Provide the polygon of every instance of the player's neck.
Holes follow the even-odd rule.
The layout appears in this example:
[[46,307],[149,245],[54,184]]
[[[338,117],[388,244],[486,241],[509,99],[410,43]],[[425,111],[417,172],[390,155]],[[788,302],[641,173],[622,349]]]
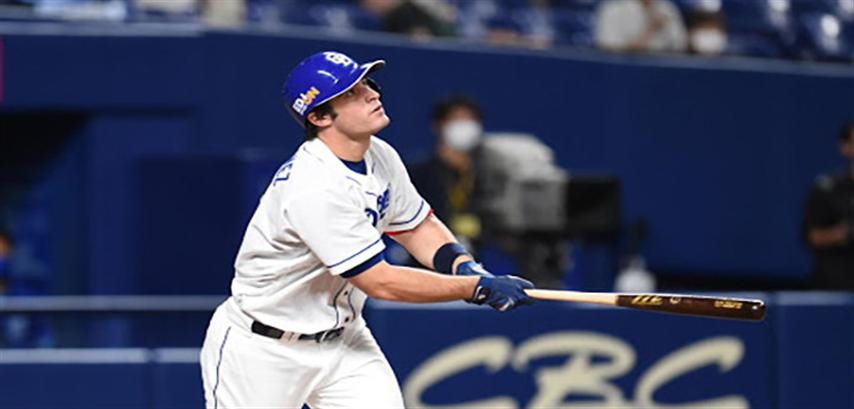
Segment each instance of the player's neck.
[[371,136],[352,138],[340,133],[334,133],[333,132],[320,134],[318,137],[333,153],[337,158],[353,162],[358,162],[364,159],[366,153],[370,145]]

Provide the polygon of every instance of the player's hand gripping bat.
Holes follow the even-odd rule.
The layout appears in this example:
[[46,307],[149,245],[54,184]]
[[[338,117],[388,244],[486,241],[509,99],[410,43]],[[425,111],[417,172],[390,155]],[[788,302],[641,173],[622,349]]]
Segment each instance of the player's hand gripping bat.
[[754,299],[726,298],[710,296],[646,293],[640,293],[634,294],[624,293],[566,291],[534,289],[529,289],[525,292],[532,298],[546,300],[590,303],[666,313],[690,315],[706,317],[756,321],[760,321],[764,319],[766,307],[763,301]]

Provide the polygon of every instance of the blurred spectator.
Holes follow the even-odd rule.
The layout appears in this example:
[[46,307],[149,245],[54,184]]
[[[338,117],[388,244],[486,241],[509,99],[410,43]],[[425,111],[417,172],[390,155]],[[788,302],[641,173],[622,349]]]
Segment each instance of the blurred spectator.
[[246,17],[246,0],[201,0],[202,19],[206,25],[213,27],[239,27],[244,24]]
[[453,7],[441,0],[430,1],[402,0],[360,0],[360,6],[381,21],[381,25],[384,31],[409,35],[413,37],[425,39],[437,36],[450,36],[454,34],[452,22],[455,16]]
[[137,20],[173,22],[194,22],[200,19],[206,26],[225,28],[242,27],[246,21],[247,9],[247,0],[133,0]]
[[185,21],[195,20],[199,14],[199,0],[171,0],[167,1],[161,0],[134,0],[135,19],[141,21],[164,21],[171,22],[184,20]]
[[[427,160],[412,164],[409,169],[413,184],[432,207],[435,214],[450,228],[457,238],[477,257],[493,267],[496,274],[519,274],[543,288],[561,288],[568,257],[566,241],[557,235],[528,232],[507,227],[500,220],[505,220],[494,213],[496,205],[505,211],[507,193],[504,189],[509,182],[502,173],[510,167],[524,174],[523,169],[499,163],[500,171],[494,168],[495,156],[491,160],[493,166],[486,166],[487,153],[484,149],[486,143],[501,135],[506,139],[512,134],[494,134],[485,137],[480,106],[472,99],[459,95],[446,98],[434,104],[432,115],[432,130],[436,137],[433,155]],[[538,161],[527,161],[537,167],[546,165]],[[495,192],[498,179],[502,188]],[[517,159],[521,152],[515,151]],[[519,145],[530,147],[529,143]],[[546,202],[540,206],[550,206]]]
[[687,49],[687,40],[685,27],[678,9],[669,0],[606,0],[597,8],[596,25],[596,42],[599,47],[607,50],[621,52],[681,52]]
[[728,43],[725,20],[723,14],[719,12],[694,11],[687,16],[689,47],[689,51],[694,54],[711,56],[724,54],[727,50],[727,43]]
[[842,128],[839,137],[839,148],[841,153],[849,162],[847,168],[833,175],[823,175],[818,177],[807,200],[804,218],[804,232],[807,243],[814,251],[815,261],[813,278],[815,286],[821,289],[854,290],[854,121]]
[[425,199],[432,205],[434,212],[452,231],[457,237],[459,241],[472,251],[476,251],[474,247],[481,234],[480,218],[476,214],[472,197],[475,185],[475,171],[473,152],[480,141],[483,134],[481,110],[477,103],[464,96],[452,96],[436,103],[433,108],[432,117],[432,131],[436,135],[435,150],[432,157],[427,160],[413,164],[409,170],[413,183]]

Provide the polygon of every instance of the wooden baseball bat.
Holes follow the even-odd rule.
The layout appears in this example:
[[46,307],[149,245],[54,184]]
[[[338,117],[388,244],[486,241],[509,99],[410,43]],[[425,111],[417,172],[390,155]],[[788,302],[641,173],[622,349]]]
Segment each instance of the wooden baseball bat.
[[698,316],[705,317],[757,321],[763,320],[766,312],[766,306],[762,300],[690,295],[646,293],[624,293],[590,292],[531,289],[524,291],[534,299],[559,301],[588,303],[629,308],[657,312]]

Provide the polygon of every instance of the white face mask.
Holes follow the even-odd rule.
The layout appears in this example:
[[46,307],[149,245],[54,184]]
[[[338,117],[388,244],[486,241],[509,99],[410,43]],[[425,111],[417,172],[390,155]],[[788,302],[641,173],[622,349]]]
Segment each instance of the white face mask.
[[454,149],[467,152],[476,146],[480,140],[483,130],[479,122],[472,120],[455,120],[446,125],[442,133],[442,137],[446,145]]
[[693,31],[690,36],[691,47],[698,53],[701,54],[711,55],[720,54],[725,51],[727,41],[726,34],[719,30],[708,28],[701,28]]

